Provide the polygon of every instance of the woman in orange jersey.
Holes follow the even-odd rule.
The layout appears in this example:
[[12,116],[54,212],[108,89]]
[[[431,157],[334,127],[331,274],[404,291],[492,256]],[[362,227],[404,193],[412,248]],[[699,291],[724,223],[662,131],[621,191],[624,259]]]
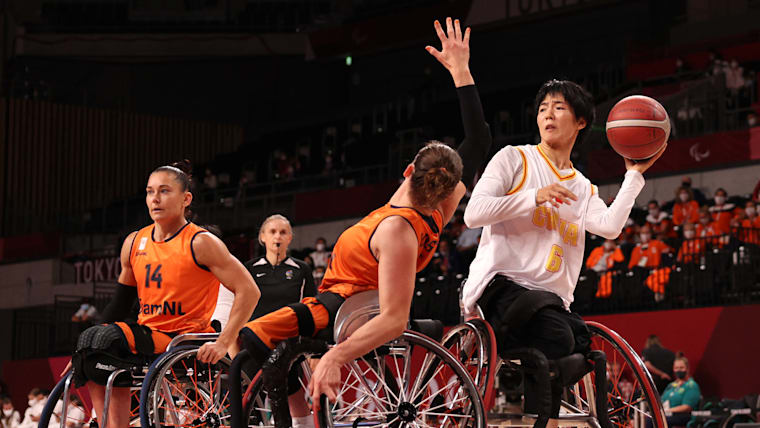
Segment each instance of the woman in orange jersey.
[[[204,344],[197,353],[198,361],[215,363],[226,354],[228,347],[234,343],[237,333],[250,316],[258,301],[260,293],[253,279],[241,263],[231,255],[221,240],[185,218],[193,196],[190,190],[189,162],[159,167],[150,175],[146,188],[146,202],[153,224],[130,234],[124,241],[121,252],[121,271],[115,297],[103,313],[104,324],[89,328],[80,335],[72,362],[76,386],[87,385],[98,417],[102,418],[105,383],[111,372],[126,362],[143,362],[164,351],[173,336],[181,333],[214,331],[210,325],[218,294],[220,282],[236,295],[227,325],[216,341]],[[114,388],[108,416],[109,426],[125,427],[129,425],[130,397],[128,383],[116,381],[118,388]],[[136,298],[140,298],[137,323],[121,322],[128,314]]]
[[463,182],[470,182],[487,155],[491,140],[473,78],[469,71],[469,28],[463,35],[458,22],[447,18],[447,35],[436,20],[435,26],[443,45],[441,53],[430,46],[426,49],[451,72],[459,96],[466,139],[456,151],[436,141],[422,148],[403,173],[404,180],[387,204],[371,213],[340,236],[335,246],[318,294],[246,324],[240,334],[242,343],[257,363],[261,364],[279,341],[299,335],[312,336],[331,325],[337,310],[343,300],[359,292],[379,289],[380,314],[355,331],[350,338],[333,348],[321,358],[312,375],[310,389],[316,406],[321,393],[334,401],[340,381],[340,368],[344,364],[399,336],[407,326],[416,274],[428,264],[434,254],[442,228],[449,221],[466,190]]

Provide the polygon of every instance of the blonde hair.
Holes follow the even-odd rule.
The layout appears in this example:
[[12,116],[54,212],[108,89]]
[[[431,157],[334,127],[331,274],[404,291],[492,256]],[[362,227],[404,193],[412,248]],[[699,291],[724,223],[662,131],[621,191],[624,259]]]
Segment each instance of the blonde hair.
[[284,221],[287,225],[290,231],[292,237],[293,233],[292,227],[288,219],[284,216],[280,214],[275,214],[266,218],[263,222],[259,230],[258,237],[258,241],[260,245],[264,246],[261,236],[264,231],[265,227],[268,223],[272,221],[279,220]]

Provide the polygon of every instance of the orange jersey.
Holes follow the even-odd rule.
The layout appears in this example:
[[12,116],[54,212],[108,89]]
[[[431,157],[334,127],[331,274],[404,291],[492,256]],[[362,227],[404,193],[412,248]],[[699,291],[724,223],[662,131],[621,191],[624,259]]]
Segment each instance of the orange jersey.
[[138,319],[138,323],[159,331],[180,333],[195,332],[212,332],[210,321],[216,305],[220,282],[207,268],[197,263],[190,244],[197,235],[207,231],[192,223],[187,223],[176,234],[164,241],[158,242],[153,241],[153,225],[141,229],[137,234],[131,248],[130,261],[137,283],[137,290],[140,305]]
[[411,225],[415,232],[419,245],[416,263],[416,272],[421,271],[433,257],[442,227],[442,214],[437,210],[430,216],[424,216],[413,208],[403,207],[397,207],[387,204],[373,212],[341,234],[334,248],[319,291],[324,292],[329,291],[340,295],[345,298],[362,291],[378,289],[378,262],[370,248],[370,240],[380,222],[386,218],[393,216],[401,216]]
[[705,249],[703,244],[703,240],[697,239],[687,239],[682,242],[681,247],[678,252],[677,259],[680,262],[684,262],[688,263],[693,262],[699,262],[699,257],[705,254]]
[[688,222],[696,224],[699,220],[699,210],[700,208],[697,202],[692,200],[684,203],[680,202],[675,203],[673,207],[673,223],[680,226],[684,223]]
[[646,244],[637,244],[632,253],[629,265],[629,269],[639,265],[642,259],[646,259],[642,267],[655,268],[659,266],[661,261],[661,254],[669,251],[669,247],[663,242],[658,240],[652,239]]

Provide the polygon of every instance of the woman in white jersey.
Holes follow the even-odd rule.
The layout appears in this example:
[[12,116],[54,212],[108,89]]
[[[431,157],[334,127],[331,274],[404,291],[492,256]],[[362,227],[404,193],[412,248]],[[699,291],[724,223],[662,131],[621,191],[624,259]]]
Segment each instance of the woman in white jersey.
[[[535,110],[541,141],[538,145],[506,146],[492,158],[475,188],[465,212],[465,222],[469,228],[483,227],[480,244],[463,291],[465,310],[474,313],[478,304],[496,333],[500,352],[519,346],[537,348],[551,360],[586,350],[589,342],[588,331],[580,317],[568,311],[582,264],[586,231],[612,240],[618,236],[644,183],[642,173],[658,159],[664,148],[648,161],[635,162],[625,158],[627,173],[615,201],[608,208],[590,181],[573,168],[570,157],[573,146],[587,134],[595,117],[592,96],[574,82],[551,80],[544,84],[536,96]],[[550,297],[557,303],[547,305],[547,299],[523,299],[510,311],[512,304],[528,290],[543,290],[554,294],[532,293],[528,296]],[[556,419],[559,409],[559,386],[552,386],[552,417]],[[526,413],[536,413],[536,398],[526,394]]]

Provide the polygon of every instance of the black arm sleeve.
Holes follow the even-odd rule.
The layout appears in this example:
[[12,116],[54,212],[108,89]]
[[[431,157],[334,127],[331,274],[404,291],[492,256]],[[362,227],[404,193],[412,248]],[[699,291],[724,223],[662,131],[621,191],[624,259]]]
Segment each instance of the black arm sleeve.
[[304,262],[299,262],[302,264],[302,268],[304,277],[304,281],[303,297],[316,297],[317,291],[314,281],[313,273],[311,268],[308,264]]
[[466,186],[471,187],[476,173],[486,161],[491,147],[492,139],[489,127],[485,119],[481,101],[475,85],[467,85],[457,89],[465,136],[463,141],[457,150],[463,162],[463,168],[462,181]]
[[114,297],[104,309],[102,313],[102,322],[106,323],[111,322],[122,321],[129,316],[130,312],[137,297],[137,287],[118,283]]

